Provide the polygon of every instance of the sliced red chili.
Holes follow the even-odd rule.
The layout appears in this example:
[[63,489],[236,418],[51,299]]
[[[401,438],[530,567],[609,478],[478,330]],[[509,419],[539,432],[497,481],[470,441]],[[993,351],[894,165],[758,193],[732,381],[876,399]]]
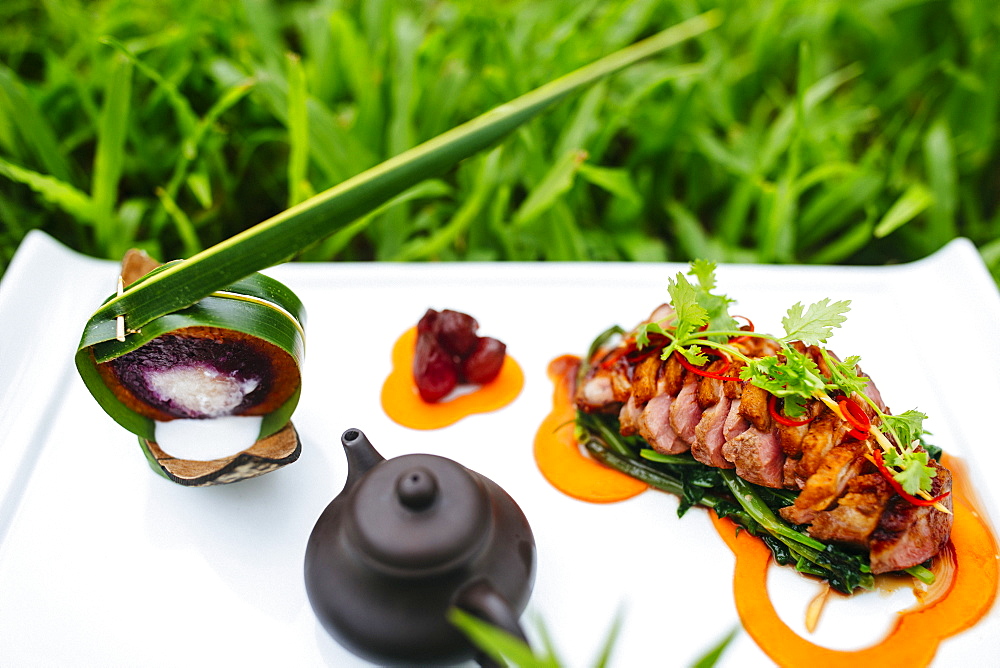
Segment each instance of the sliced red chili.
[[[747,317],[739,315],[734,315],[733,318],[739,318],[746,321],[747,324],[741,329],[753,333],[755,329],[753,322]],[[751,337],[747,335],[740,335],[730,339],[730,343],[735,343],[749,340]]]
[[622,357],[626,357],[629,363],[634,365],[649,357],[659,354],[662,348],[667,342],[667,338],[657,334],[651,334],[647,345],[640,349],[634,338],[630,337],[624,340],[620,346],[606,355],[599,364],[600,368],[608,369],[615,365]]
[[885,465],[881,450],[876,447],[873,452],[873,458],[880,473],[893,488],[896,493],[907,501],[914,505],[921,506],[931,506],[939,502],[948,496],[951,492],[946,492],[930,499],[925,499],[911,495],[904,490],[901,485],[895,478],[889,468]]
[[599,364],[600,367],[606,369],[611,367],[622,357],[628,354],[629,350],[625,343],[622,346],[610,352],[603,358]]
[[711,372],[694,366],[681,354],[677,352],[676,356],[680,364],[686,369],[691,372],[704,377],[727,381],[742,381],[738,376],[727,376],[722,374],[731,366],[731,360],[722,353],[714,350],[707,350],[703,352],[708,355],[713,355],[724,360],[727,364],[718,372]]
[[870,418],[858,404],[852,400],[845,397],[842,397],[837,401],[845,420],[854,428],[849,433],[853,436],[855,431],[861,434],[861,436],[854,436],[860,440],[864,440],[870,431],[871,425]]
[[768,408],[771,415],[776,421],[783,425],[796,427],[806,425],[813,419],[809,417],[803,420],[796,420],[786,417],[778,408],[776,404],[777,400],[776,395],[770,394],[768,401]]

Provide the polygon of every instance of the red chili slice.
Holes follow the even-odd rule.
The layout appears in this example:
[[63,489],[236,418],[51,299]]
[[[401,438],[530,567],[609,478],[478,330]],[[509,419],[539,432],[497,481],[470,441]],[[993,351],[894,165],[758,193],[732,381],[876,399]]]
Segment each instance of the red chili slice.
[[805,419],[800,421],[786,417],[782,412],[778,410],[776,403],[777,399],[776,395],[770,394],[768,401],[768,408],[771,415],[776,421],[783,425],[796,427],[806,425],[813,419],[808,417]]
[[[870,418],[858,404],[852,400],[845,397],[838,399],[838,404],[845,419],[853,428],[849,433],[859,440],[864,440],[870,431],[871,425]],[[860,433],[860,436],[855,436],[855,432]]]
[[731,366],[731,360],[721,352],[713,350],[707,350],[703,352],[708,355],[713,355],[722,359],[727,363],[719,372],[711,372],[694,366],[685,358],[683,354],[677,353],[676,356],[681,365],[686,369],[691,372],[704,377],[727,381],[742,381],[738,376],[726,376],[721,374]]
[[599,364],[600,367],[606,369],[611,367],[623,356],[627,354],[628,350],[624,347],[620,347],[610,352],[603,358]]
[[876,447],[873,452],[873,458],[880,473],[893,488],[897,494],[912,504],[919,506],[932,506],[948,496],[951,492],[946,492],[930,499],[925,499],[914,496],[906,492],[895,478],[884,462],[881,450]]
[[[733,319],[738,318],[745,320],[747,324],[743,327],[749,327],[746,331],[750,332],[754,332],[755,328],[753,322],[748,318],[744,316],[738,315],[732,315]],[[751,337],[747,335],[742,335],[731,338],[729,341],[731,343],[735,343],[745,341],[750,339]]]

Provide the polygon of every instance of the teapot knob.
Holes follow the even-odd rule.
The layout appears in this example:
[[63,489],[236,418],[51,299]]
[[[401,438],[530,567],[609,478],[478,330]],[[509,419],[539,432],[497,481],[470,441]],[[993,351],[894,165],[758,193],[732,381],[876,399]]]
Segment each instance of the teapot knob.
[[438,491],[438,483],[432,472],[423,467],[417,467],[404,473],[397,479],[396,492],[401,503],[410,510],[419,511],[429,507],[437,497]]

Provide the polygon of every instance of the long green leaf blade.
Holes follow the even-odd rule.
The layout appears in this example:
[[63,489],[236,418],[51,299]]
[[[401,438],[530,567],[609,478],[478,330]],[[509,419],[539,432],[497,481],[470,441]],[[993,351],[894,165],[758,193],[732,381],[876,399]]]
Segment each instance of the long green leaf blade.
[[92,320],[126,316],[126,326],[136,329],[158,317],[193,304],[203,297],[233,281],[285,260],[295,253],[369,211],[416,183],[437,174],[498,141],[509,133],[570,93],[643,59],[714,28],[721,22],[720,12],[712,11],[695,17],[565,75],[399,155],[313,197],[164,271],[109,301],[93,316]]

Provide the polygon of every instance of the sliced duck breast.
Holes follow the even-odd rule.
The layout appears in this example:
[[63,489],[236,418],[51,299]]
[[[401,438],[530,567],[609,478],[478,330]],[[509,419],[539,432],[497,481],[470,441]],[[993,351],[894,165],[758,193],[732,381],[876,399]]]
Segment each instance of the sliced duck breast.
[[750,482],[771,488],[782,488],[784,481],[784,465],[785,457],[772,430],[762,431],[751,425],[747,430],[724,444],[722,448],[722,455],[735,465],[737,475]]
[[619,430],[622,435],[627,436],[632,436],[639,432],[639,424],[642,412],[644,407],[638,405],[634,397],[630,397],[628,401],[622,405],[619,415]]
[[801,492],[792,506],[781,509],[780,514],[786,519],[796,524],[804,524],[812,522],[817,513],[826,510],[841,496],[850,480],[856,477],[867,461],[863,456],[867,446],[862,442],[851,440],[832,447],[823,460],[818,470],[808,478]]
[[702,410],[696,399],[698,384],[697,379],[692,376],[683,386],[670,406],[670,424],[677,436],[689,444],[693,443],[696,437],[695,429],[702,416]]
[[632,375],[631,386],[631,397],[634,397],[639,405],[643,405],[658,394],[659,377],[662,362],[657,354],[644,359],[634,366]]
[[[876,574],[903,569],[922,563],[939,552],[947,542],[952,528],[953,514],[942,512],[932,506],[916,506],[897,495],[889,499],[869,543],[871,571]],[[950,472],[931,459],[929,463],[936,471],[931,493],[936,496],[952,489],[952,477]],[[952,500],[950,494],[939,503],[952,511]]]
[[679,454],[688,450],[689,444],[678,437],[670,423],[670,408],[673,402],[674,398],[666,394],[661,394],[650,400],[643,410],[639,418],[638,425],[639,434],[651,445],[654,450],[663,454]]
[[837,542],[861,548],[866,548],[872,533],[877,526],[887,503],[894,493],[888,482],[879,473],[869,473],[856,476],[847,483],[845,493],[837,501],[837,505],[829,510],[816,513],[808,530],[809,535],[819,540]]
[[801,443],[802,447],[802,454],[796,472],[798,476],[807,479],[817,471],[822,464],[824,459],[834,446],[841,442],[848,429],[840,418],[824,406],[817,417],[809,424],[809,428]]
[[724,424],[723,431],[723,436],[725,441],[729,441],[744,432],[750,427],[750,423],[740,414],[741,397],[731,398],[729,411]]
[[720,468],[733,468],[734,465],[723,456],[722,449],[726,440],[724,436],[725,424],[730,412],[731,400],[722,395],[718,402],[703,411],[702,416],[695,429],[695,439],[691,444],[691,453],[694,458],[704,464]]
[[767,431],[771,429],[773,421],[767,406],[770,393],[748,382],[744,387],[741,398],[740,412],[754,427],[761,431]]

